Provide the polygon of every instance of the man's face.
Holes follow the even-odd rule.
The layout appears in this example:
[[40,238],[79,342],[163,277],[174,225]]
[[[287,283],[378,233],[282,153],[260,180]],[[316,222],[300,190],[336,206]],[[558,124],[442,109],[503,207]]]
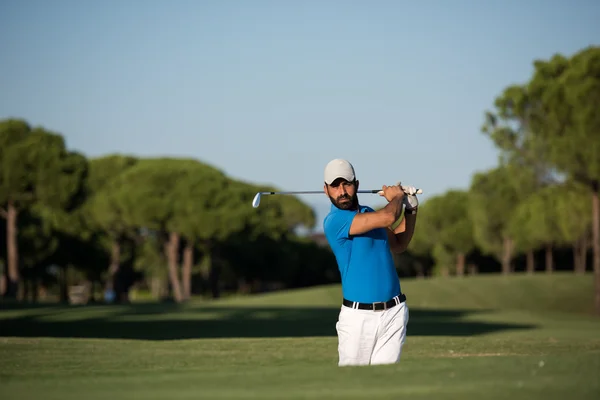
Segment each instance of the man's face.
[[349,182],[344,179],[340,178],[333,181],[331,185],[325,185],[325,191],[333,205],[340,209],[347,210],[358,208],[358,199],[357,195],[358,185],[358,181]]

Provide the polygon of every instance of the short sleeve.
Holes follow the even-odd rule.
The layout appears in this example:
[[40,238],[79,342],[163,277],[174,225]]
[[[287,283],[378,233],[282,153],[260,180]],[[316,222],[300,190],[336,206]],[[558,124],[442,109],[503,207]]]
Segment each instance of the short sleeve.
[[349,237],[349,233],[350,227],[354,218],[357,213],[356,211],[339,211],[329,215],[326,219],[324,223],[324,232],[327,237],[330,241],[338,241],[350,238]]

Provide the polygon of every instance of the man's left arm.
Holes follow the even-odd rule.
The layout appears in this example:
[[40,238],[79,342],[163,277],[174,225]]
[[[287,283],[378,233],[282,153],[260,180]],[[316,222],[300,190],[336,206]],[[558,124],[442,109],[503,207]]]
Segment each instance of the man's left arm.
[[418,200],[416,196],[416,188],[409,186],[402,186],[406,194],[404,201],[405,208],[403,217],[399,224],[393,230],[392,228],[388,229],[388,239],[391,251],[395,253],[401,253],[406,250],[413,236],[416,224],[418,205]]

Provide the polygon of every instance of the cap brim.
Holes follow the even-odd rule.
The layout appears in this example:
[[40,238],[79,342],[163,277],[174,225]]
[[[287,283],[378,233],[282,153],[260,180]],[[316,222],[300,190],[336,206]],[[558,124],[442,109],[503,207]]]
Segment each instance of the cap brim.
[[351,182],[355,179],[354,177],[338,176],[332,179],[326,180],[325,179],[325,183],[326,183],[329,185],[340,179],[342,179],[346,181]]

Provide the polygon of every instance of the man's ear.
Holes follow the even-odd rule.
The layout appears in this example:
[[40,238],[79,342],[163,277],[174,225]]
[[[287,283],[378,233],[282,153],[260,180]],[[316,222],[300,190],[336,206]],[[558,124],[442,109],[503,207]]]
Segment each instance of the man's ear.
[[328,188],[326,183],[324,183],[324,192],[327,197],[329,197]]
[[359,180],[356,180],[355,182],[356,186],[356,190],[358,190],[359,186]]

